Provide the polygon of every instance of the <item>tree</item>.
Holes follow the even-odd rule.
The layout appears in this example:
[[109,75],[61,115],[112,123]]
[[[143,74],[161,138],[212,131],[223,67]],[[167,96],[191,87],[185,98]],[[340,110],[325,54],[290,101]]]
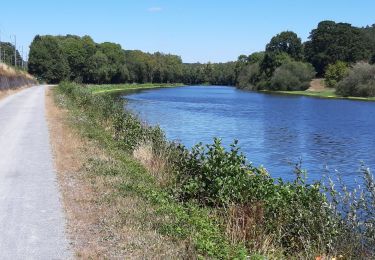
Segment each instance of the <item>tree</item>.
[[98,45],[98,50],[106,56],[108,60],[107,69],[108,76],[108,81],[111,83],[119,83],[123,82],[125,74],[123,73],[125,72],[123,67],[125,63],[125,54],[121,46],[121,45],[113,43],[107,42]]
[[253,64],[261,62],[264,58],[265,54],[265,52],[255,52],[251,54],[247,57],[247,63],[249,64]]
[[301,60],[302,58],[302,49],[303,51],[301,40],[297,35],[297,34],[291,31],[285,31],[278,34],[272,38],[270,42],[266,45],[266,52],[273,52],[280,53],[284,52],[286,53],[291,57],[296,60]]
[[349,63],[353,63],[363,59],[367,60],[369,57],[369,53],[368,44],[365,39],[365,35],[363,31],[346,23],[336,23],[332,21],[323,21],[319,23],[317,28],[311,31],[309,39],[305,44],[305,56],[307,61],[311,62],[320,76],[324,75],[326,69],[328,65],[340,60]]
[[263,59],[260,63],[260,68],[261,72],[265,74],[268,78],[271,78],[273,74],[276,69],[277,68],[283,64],[291,61],[292,60],[290,56],[287,53],[283,52],[280,53],[276,52],[268,52],[270,53],[266,53]]
[[52,36],[39,36],[37,35],[34,39],[30,47],[28,67],[30,73],[37,76],[40,79],[53,84],[60,82],[60,81],[68,78],[70,72],[68,63],[59,44],[57,39]]
[[96,50],[96,46],[92,39],[88,36],[81,37],[72,35],[65,36],[58,36],[57,38],[64,54],[64,55],[68,62],[70,69],[70,79],[74,81],[79,82],[87,81],[87,67],[88,59],[95,54]]
[[110,81],[109,72],[110,70],[109,65],[108,58],[103,52],[99,51],[97,51],[93,56],[88,59],[87,70],[88,68],[88,81],[91,82],[99,84],[108,82]]
[[345,62],[339,61],[338,61],[334,64],[330,64],[327,69],[325,75],[325,82],[326,86],[333,88],[336,87],[337,83],[340,81],[347,75],[348,71],[348,66]]

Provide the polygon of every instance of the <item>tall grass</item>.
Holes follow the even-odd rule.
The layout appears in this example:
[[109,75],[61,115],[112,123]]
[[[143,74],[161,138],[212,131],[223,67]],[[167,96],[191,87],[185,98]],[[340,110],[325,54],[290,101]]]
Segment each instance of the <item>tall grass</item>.
[[[340,178],[312,183],[306,183],[306,173],[298,163],[295,168],[296,179],[292,182],[285,182],[280,179],[273,179],[266,170],[249,164],[235,141],[227,151],[219,139],[215,139],[213,144],[206,145],[198,144],[190,150],[181,145],[167,141],[162,130],[157,127],[150,127],[124,108],[123,102],[108,95],[93,95],[90,89],[69,83],[61,83],[58,90],[65,95],[81,110],[87,115],[87,120],[93,120],[112,136],[113,144],[124,153],[132,154],[144,163],[161,188],[167,192],[169,198],[182,207],[191,208],[191,205],[216,212],[215,216],[218,227],[234,247],[245,246],[252,255],[261,255],[273,258],[293,257],[298,258],[312,258],[318,256],[342,256],[349,259],[354,258],[367,259],[375,256],[374,238],[375,190],[374,178],[369,169],[362,168],[361,174],[364,185],[359,185],[357,189],[349,191]],[[219,256],[212,245],[223,239],[213,235],[208,227],[199,243],[194,244],[198,250],[205,251],[208,256]],[[175,227],[165,228],[176,232],[186,224],[183,220]],[[185,211],[178,211],[185,220],[190,219]]]

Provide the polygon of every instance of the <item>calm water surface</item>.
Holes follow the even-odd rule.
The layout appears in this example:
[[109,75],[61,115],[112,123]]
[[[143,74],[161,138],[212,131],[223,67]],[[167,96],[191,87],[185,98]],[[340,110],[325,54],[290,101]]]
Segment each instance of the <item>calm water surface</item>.
[[124,96],[128,101],[128,108],[140,115],[142,119],[153,125],[159,124],[170,140],[178,140],[190,147],[199,142],[212,143],[213,137],[221,137],[225,145],[229,145],[234,139],[238,139],[242,150],[254,165],[263,165],[273,177],[281,177],[290,181],[293,177],[293,165],[301,159],[303,168],[307,170],[310,181],[320,179],[321,175],[328,171],[338,170],[342,173],[346,182],[353,184],[362,160],[370,168],[375,168],[375,103],[343,100],[333,100],[294,96],[272,95],[242,91],[231,87],[217,86],[193,86],[187,87],[149,90]]

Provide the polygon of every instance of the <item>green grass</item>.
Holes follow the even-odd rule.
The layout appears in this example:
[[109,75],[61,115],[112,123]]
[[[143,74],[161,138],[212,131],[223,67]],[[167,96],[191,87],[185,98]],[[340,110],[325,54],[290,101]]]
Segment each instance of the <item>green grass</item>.
[[124,92],[129,91],[146,89],[161,88],[168,88],[184,86],[185,85],[181,83],[165,84],[160,84],[147,83],[143,84],[115,84],[95,85],[86,85],[94,94],[111,93]]
[[335,89],[328,89],[328,88],[322,91],[308,91],[310,90],[302,91],[263,91],[261,92],[273,94],[292,95],[296,95],[314,97],[318,98],[337,99],[357,100],[360,101],[375,101],[375,97],[346,97],[340,96],[335,93]]

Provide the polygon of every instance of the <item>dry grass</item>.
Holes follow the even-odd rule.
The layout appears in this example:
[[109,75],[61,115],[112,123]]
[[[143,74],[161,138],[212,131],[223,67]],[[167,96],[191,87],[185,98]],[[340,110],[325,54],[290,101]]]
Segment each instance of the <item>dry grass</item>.
[[19,76],[21,75],[26,78],[32,80],[35,78],[26,72],[22,71],[18,71],[11,67],[3,63],[0,63],[0,75],[3,76],[11,77],[15,76]]
[[115,187],[120,183],[124,181],[123,176],[95,174],[90,162],[102,162],[116,166],[117,162],[109,157],[102,149],[93,143],[83,139],[69,125],[67,112],[56,106],[53,101],[52,92],[48,90],[46,100],[46,107],[51,139],[62,197],[68,221],[68,231],[76,258],[87,259],[173,259],[182,257],[181,253],[184,249],[184,245],[176,244],[156,232],[153,226],[155,222],[153,208],[145,202],[134,196],[122,196]]
[[22,87],[20,88],[14,89],[0,90],[0,100],[8,96],[15,94],[20,91],[24,89],[26,87]]
[[133,152],[134,158],[140,162],[148,171],[150,173],[155,177],[160,185],[163,186],[167,185],[171,180],[172,182],[171,176],[173,178],[170,173],[170,168],[168,162],[165,158],[168,158],[168,152],[167,148],[165,149],[160,148],[157,155],[154,153],[153,148],[150,142],[145,142],[137,147]]
[[237,244],[241,243],[251,248],[256,252],[260,253],[266,256],[267,255],[272,258],[276,257],[277,253],[283,252],[279,249],[276,249],[273,239],[270,235],[267,235],[263,229],[264,225],[264,214],[263,210],[264,206],[260,203],[255,203],[251,205],[234,205],[230,206],[227,210],[226,221],[226,233],[232,243]]

